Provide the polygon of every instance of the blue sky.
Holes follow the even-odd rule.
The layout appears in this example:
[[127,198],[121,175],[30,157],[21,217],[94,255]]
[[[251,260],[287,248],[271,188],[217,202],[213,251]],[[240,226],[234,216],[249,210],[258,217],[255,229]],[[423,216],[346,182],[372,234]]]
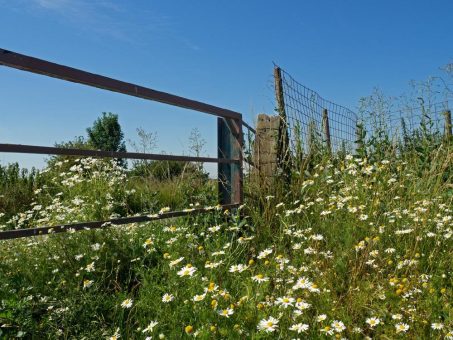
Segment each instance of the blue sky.
[[[439,67],[453,61],[452,23],[453,1],[266,1],[260,0],[190,1],[36,0],[0,0],[0,47],[183,96],[241,112],[247,122],[252,123],[258,113],[272,113],[274,106],[272,83],[272,62],[279,64],[303,84],[317,91],[324,97],[355,110],[360,97],[368,95],[376,85],[389,95],[398,95],[407,90],[410,79],[420,80],[439,73]],[[207,142],[205,155],[216,156],[216,122],[214,117],[27,73],[0,67],[0,142],[49,145],[85,134],[85,130],[104,111],[118,113],[127,139],[135,139],[137,126],[158,133],[158,150],[176,154],[189,154],[187,143],[191,129],[197,127]],[[0,154],[0,162],[20,161],[23,166],[43,166],[42,157]]]

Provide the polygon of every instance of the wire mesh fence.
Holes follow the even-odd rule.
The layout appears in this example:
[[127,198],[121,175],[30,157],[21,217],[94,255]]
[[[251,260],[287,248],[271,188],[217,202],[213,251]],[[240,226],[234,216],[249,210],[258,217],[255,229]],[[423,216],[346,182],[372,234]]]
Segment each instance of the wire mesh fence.
[[355,112],[343,106],[337,104],[321,97],[318,93],[299,83],[284,70],[276,66],[274,71],[276,91],[279,113],[283,116],[286,123],[289,142],[289,146],[294,153],[299,148],[305,153],[313,152],[315,148],[323,147],[328,148],[333,152],[341,150],[353,150],[356,137],[356,126],[358,118]]
[[[363,142],[379,139],[387,139],[393,146],[407,148],[415,145],[423,139],[433,140],[439,142],[446,138],[451,139],[452,133],[451,112],[452,100],[446,100],[437,102],[425,101],[420,97],[412,101],[413,106],[396,103],[397,109],[392,109],[391,103],[386,102],[370,104],[360,111],[360,117],[354,111],[323,98],[316,92],[298,82],[289,74],[279,67],[275,66],[274,72],[276,100],[279,113],[286,125],[289,147],[293,154],[300,152],[307,154],[317,152],[322,149],[332,152],[344,151],[353,153],[359,145],[357,140],[364,137]],[[366,133],[365,138],[359,127],[363,128]]]
[[384,128],[389,131],[389,135],[392,140],[399,143],[403,143],[409,139],[426,136],[434,138],[442,138],[447,135],[451,134],[451,112],[450,108],[452,103],[447,100],[442,102],[430,103],[421,102],[420,105],[414,107],[408,106],[402,106],[400,109],[391,111],[386,114],[385,124]]

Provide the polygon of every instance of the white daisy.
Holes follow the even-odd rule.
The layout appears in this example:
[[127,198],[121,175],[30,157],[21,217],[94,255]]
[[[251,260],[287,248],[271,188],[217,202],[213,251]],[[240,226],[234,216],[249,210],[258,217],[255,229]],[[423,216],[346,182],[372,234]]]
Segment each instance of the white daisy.
[[197,269],[191,265],[189,264],[185,266],[179,271],[177,273],[180,277],[187,276],[193,276],[193,275]]
[[293,306],[293,304],[295,301],[295,299],[291,297],[278,297],[275,303],[276,305],[280,305],[281,307],[286,308],[290,306]]
[[162,298],[162,302],[167,303],[168,303],[174,300],[174,296],[171,294],[165,293]]
[[126,309],[131,308],[133,304],[133,300],[128,298],[129,299],[125,299],[121,304],[121,307]]
[[297,332],[299,334],[308,330],[310,325],[306,324],[299,323],[299,324],[292,325],[289,329],[289,330]]
[[149,325],[144,329],[143,328],[142,333],[152,332],[154,328],[158,323],[157,321],[151,321]]
[[395,325],[396,331],[396,333],[400,333],[401,332],[405,333],[409,328],[409,325],[408,325],[404,323],[399,323]]
[[229,318],[229,316],[234,314],[234,310],[230,308],[228,308],[218,311],[218,314],[227,318]]
[[443,329],[444,325],[441,323],[432,323],[431,326],[431,328],[435,330],[439,330]]
[[373,328],[379,324],[380,323],[380,319],[375,317],[371,317],[371,318],[366,319],[366,323],[369,324],[370,327]]
[[262,330],[268,333],[274,332],[278,327],[278,324],[279,320],[272,317],[267,318],[269,319],[262,319],[259,323],[257,327],[260,331]]

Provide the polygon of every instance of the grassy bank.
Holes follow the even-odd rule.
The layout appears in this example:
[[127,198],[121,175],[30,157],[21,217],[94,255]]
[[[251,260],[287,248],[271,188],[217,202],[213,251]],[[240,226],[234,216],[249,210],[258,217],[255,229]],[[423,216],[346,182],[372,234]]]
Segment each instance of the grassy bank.
[[[250,183],[247,187],[249,200],[240,210],[242,218],[236,213],[218,211],[208,215],[157,223],[139,224],[99,231],[88,231],[0,242],[1,331],[4,337],[67,338],[96,339],[106,337],[176,339],[195,336],[202,338],[337,338],[360,339],[364,337],[388,339],[403,338],[452,338],[452,229],[453,223],[452,150],[442,146],[430,158],[429,165],[420,163],[416,154],[372,161],[354,156],[322,160],[293,172],[289,190],[260,191]],[[99,173],[76,177],[78,183],[60,190],[46,199],[44,187],[27,213],[16,220],[22,227],[45,223],[62,223],[128,213],[128,197],[133,194],[121,178],[121,171],[112,166],[99,169]],[[72,183],[77,172],[61,177],[60,183]]]

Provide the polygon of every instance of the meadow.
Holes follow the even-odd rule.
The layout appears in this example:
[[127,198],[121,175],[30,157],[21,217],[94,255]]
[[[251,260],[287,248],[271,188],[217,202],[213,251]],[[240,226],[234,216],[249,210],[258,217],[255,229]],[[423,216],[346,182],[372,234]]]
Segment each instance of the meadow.
[[[282,171],[267,179],[254,169],[244,175],[244,204],[230,212],[217,205],[217,182],[210,179],[201,166],[193,163],[136,161],[128,166],[120,160],[53,156],[42,171],[21,169],[18,164],[0,165],[0,231],[104,220],[125,216],[148,215],[155,216],[171,210],[209,208],[208,213],[157,221],[54,234],[0,241],[0,338],[53,339],[178,339],[195,337],[205,339],[453,339],[453,241],[453,144],[450,135],[437,130],[427,110],[415,131],[404,130],[399,139],[390,134],[384,115],[375,114],[382,109],[379,95],[373,94],[365,104],[374,120],[358,123],[355,148],[330,151],[314,130],[308,151],[300,144],[283,159]],[[113,150],[126,149],[117,115],[104,113],[87,131],[89,139],[81,137],[58,146],[101,149],[113,144]],[[155,147],[155,135],[138,128],[140,142],[131,146],[139,152],[148,152]],[[196,130],[191,135],[188,145],[197,156],[205,142]]]
[[[452,180],[453,155],[451,145],[444,143],[432,149],[426,162],[421,162],[417,151],[402,154],[388,153],[389,158],[352,155],[320,156],[293,169],[290,183],[275,182],[271,189],[260,188],[251,180],[246,186],[246,203],[237,210],[225,211],[215,207],[215,190],[209,181],[204,182],[190,202],[179,201],[188,208],[212,205],[213,213],[159,222],[135,224],[101,230],[59,234],[0,242],[0,331],[3,338],[158,339],[202,338],[305,339],[329,338],[354,339],[370,338],[383,339],[453,339],[452,258],[453,195]],[[169,210],[142,191],[126,170],[115,162],[87,158],[57,162],[38,176],[28,209],[9,217],[2,213],[1,228],[8,229],[84,221],[147,211],[151,213]]]

